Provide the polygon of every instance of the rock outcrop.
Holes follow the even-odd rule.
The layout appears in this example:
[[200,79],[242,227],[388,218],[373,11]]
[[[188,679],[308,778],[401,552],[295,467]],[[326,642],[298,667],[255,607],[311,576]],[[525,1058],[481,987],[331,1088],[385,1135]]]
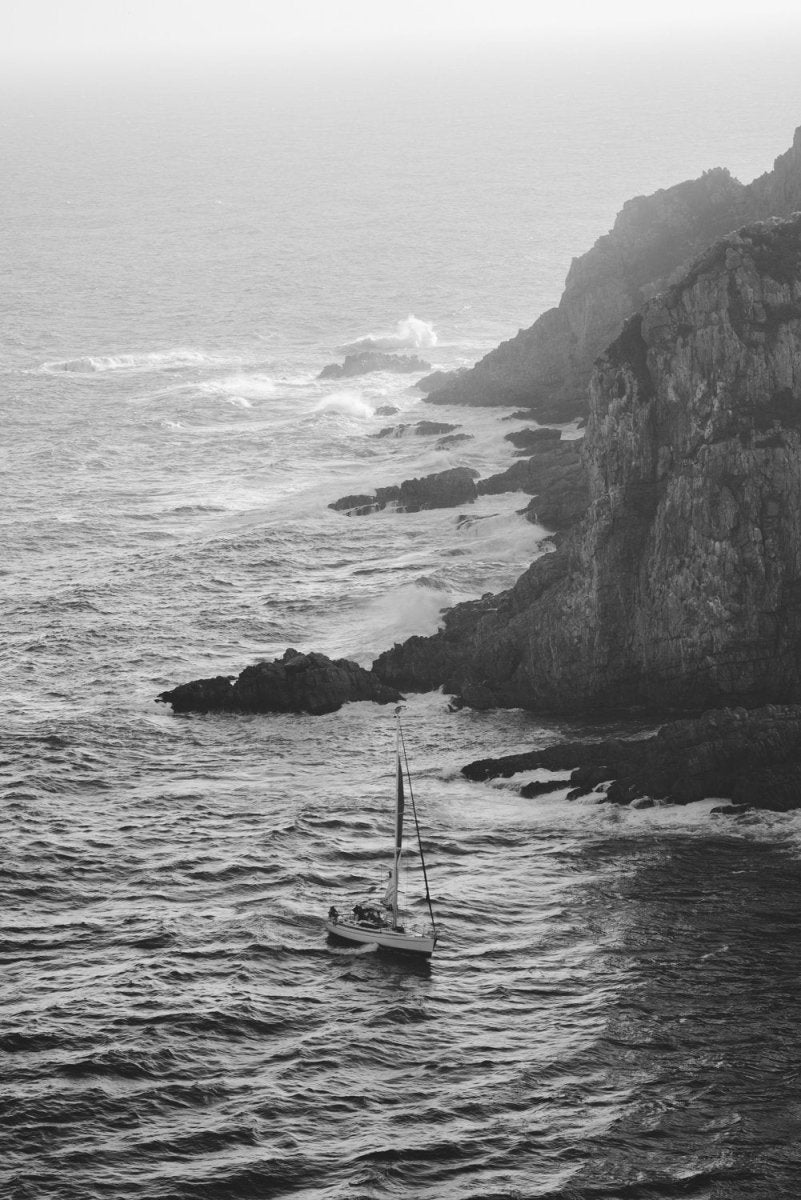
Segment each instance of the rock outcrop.
[[354,494],[343,497],[329,504],[329,508],[353,516],[367,515],[384,509],[392,503],[399,511],[412,513],[427,509],[451,507],[473,502],[478,494],[475,481],[479,473],[469,468],[459,467],[420,478],[405,480],[401,484],[377,488],[373,494]]
[[571,786],[573,796],[590,793],[603,784],[608,802],[635,805],[645,797],[666,803],[683,804],[709,797],[728,799],[735,803],[780,811],[801,808],[801,706],[767,706],[758,710],[730,709],[709,711],[697,718],[670,722],[653,735],[559,744],[526,753],[476,761],[463,768],[464,777],[476,781],[509,776],[539,768],[555,771],[572,770],[569,776],[522,787],[521,794],[532,796],[557,787]]
[[529,519],[555,532],[562,532],[573,526],[585,513],[589,502],[588,482],[581,456],[582,440],[561,440],[550,438],[529,439],[527,457],[519,459],[504,471],[477,482],[478,495],[488,495],[519,491],[534,497],[523,511]]
[[379,657],[373,668],[389,684],[403,688],[447,687],[478,708],[496,704],[542,710],[578,712],[604,707],[685,708],[794,702],[801,699],[801,214],[791,219],[749,226],[714,243],[667,291],[648,302],[596,365],[590,388],[590,417],[584,446],[591,501],[587,517],[556,551],[535,562],[510,591],[451,609],[442,630],[432,638],[414,638]]
[[348,659],[332,660],[319,653],[303,654],[288,648],[281,659],[249,665],[235,680],[225,676],[196,680],[161,693],[157,700],[171,705],[175,713],[197,712],[279,713],[286,712],[320,715],[336,711],[346,702],[368,700],[383,704],[399,701],[403,698],[397,690],[384,684],[371,673]]
[[412,425],[407,423],[384,427],[379,431],[371,436],[378,439],[386,438],[401,437],[410,432],[415,436],[438,436],[451,433],[460,427],[450,423],[421,420]]
[[331,363],[325,366],[319,374],[318,379],[335,379],[355,377],[370,373],[381,371],[396,373],[416,373],[430,371],[431,364],[413,355],[401,355],[381,352],[376,350],[369,350],[347,355],[342,364]]
[[600,238],[589,252],[572,262],[559,306],[546,312],[530,327],[500,345],[469,370],[451,377],[438,373],[417,383],[435,404],[525,405],[541,420],[565,421],[586,412],[588,383],[594,360],[619,333],[625,320],[668,283],[672,274],[720,236],[749,222],[773,216],[786,217],[801,208],[801,133],[797,129],[791,150],[777,159],[773,169],[746,187],[718,167],[697,179],[626,202],[610,233]]

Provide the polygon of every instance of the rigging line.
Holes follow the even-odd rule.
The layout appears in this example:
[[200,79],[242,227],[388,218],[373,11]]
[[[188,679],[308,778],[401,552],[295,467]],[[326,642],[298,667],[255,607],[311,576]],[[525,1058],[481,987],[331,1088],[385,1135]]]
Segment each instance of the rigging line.
[[436,931],[436,925],[431,900],[420,832],[407,756],[404,735],[399,721],[398,725],[409,791],[417,836],[425,887],[425,894],[432,925]]

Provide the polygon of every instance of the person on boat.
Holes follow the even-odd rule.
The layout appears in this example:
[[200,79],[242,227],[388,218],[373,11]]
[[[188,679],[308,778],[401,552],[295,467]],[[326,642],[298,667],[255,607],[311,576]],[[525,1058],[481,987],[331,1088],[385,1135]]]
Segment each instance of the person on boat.
[[332,905],[329,909],[328,916],[331,921],[335,923],[338,922],[339,916],[338,911],[335,906]]
[[353,909],[353,914],[356,920],[361,923],[376,927],[381,927],[384,923],[382,917],[379,911],[371,904],[366,905],[356,904]]
[[384,906],[391,908],[393,904],[394,890],[394,872],[392,868],[390,868],[388,874],[388,881],[383,900]]

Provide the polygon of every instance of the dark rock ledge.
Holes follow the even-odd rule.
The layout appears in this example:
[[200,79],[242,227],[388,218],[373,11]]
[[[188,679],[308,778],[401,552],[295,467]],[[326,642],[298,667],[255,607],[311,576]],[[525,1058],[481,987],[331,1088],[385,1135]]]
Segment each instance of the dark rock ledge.
[[346,356],[342,364],[327,364],[319,374],[319,379],[335,379],[355,377],[374,372],[385,371],[395,373],[416,373],[430,371],[431,364],[416,356],[391,354],[377,351],[363,351]]
[[409,513],[429,509],[451,507],[473,502],[478,494],[475,481],[479,473],[466,467],[459,467],[427,476],[403,481],[400,485],[377,488],[373,494],[355,494],[343,497],[327,506],[331,509],[344,512],[349,516],[370,514],[384,509],[390,504],[394,504],[398,510]]
[[[572,785],[571,797],[587,794],[604,783],[608,802],[637,805],[645,797],[671,804],[684,804],[706,798],[720,798],[741,805],[781,812],[801,808],[801,705],[768,705],[751,711],[741,708],[710,710],[699,717],[671,721],[651,735],[559,744],[531,752],[472,762],[462,769],[463,776],[478,782],[540,768],[571,772],[568,780],[554,781],[554,786]],[[545,787],[521,788],[522,794],[535,795]]]
[[320,715],[336,711],[346,702],[370,700],[384,705],[404,699],[397,690],[382,683],[369,671],[346,659],[332,660],[319,653],[303,654],[288,648],[282,657],[271,662],[261,662],[245,668],[238,677],[220,676],[192,681],[160,694],[156,701],[171,704],[175,713],[196,712],[276,713],[287,712]]
[[451,423],[422,420],[413,425],[406,423],[384,427],[376,433],[371,435],[374,439],[393,438],[400,437],[410,431],[416,436],[437,436],[454,432],[459,427]]
[[519,457],[507,470],[480,480],[476,471],[465,467],[457,467],[416,479],[405,480],[401,484],[377,488],[373,494],[351,494],[330,503],[329,508],[353,516],[365,516],[382,510],[392,503],[401,512],[415,512],[425,509],[453,507],[473,502],[478,496],[520,492],[535,498],[522,510],[528,519],[560,533],[570,528],[585,514],[589,500],[589,484],[581,456],[583,440],[560,440],[559,430],[526,431],[528,449],[525,457]]

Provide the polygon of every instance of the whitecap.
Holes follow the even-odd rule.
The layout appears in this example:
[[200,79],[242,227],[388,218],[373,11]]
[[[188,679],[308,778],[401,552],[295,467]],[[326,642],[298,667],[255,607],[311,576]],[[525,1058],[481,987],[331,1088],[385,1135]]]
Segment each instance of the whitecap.
[[261,373],[248,374],[240,372],[235,374],[207,381],[199,385],[198,390],[206,395],[220,396],[234,403],[238,403],[243,407],[250,407],[250,401],[270,398],[276,393],[276,382],[272,377]]
[[106,372],[133,373],[222,364],[227,361],[200,351],[185,349],[176,349],[171,351],[159,352],[129,353],[109,355],[87,355],[71,359],[43,363],[42,370],[48,373],[69,373],[81,375],[93,375]]
[[393,333],[368,334],[338,348],[340,352],[348,353],[369,350],[392,350],[404,348],[422,349],[436,347],[438,339],[432,325],[410,314],[406,319],[399,321]]
[[363,396],[354,391],[340,391],[318,401],[313,411],[317,413],[336,413],[361,419],[368,419],[373,416],[374,409]]

